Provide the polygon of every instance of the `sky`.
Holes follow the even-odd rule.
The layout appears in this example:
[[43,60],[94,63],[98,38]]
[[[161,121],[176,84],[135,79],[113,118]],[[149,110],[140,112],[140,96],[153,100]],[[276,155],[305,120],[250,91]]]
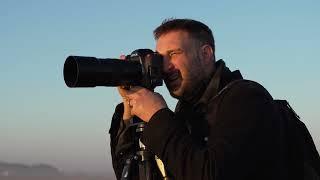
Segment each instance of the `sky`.
[[[165,18],[189,18],[201,21],[208,25],[214,33],[216,44],[216,57],[224,60],[231,70],[239,69],[245,78],[257,81],[267,88],[275,99],[286,99],[307,126],[311,133],[319,151],[320,148],[320,114],[319,110],[320,94],[320,63],[319,59],[320,43],[320,0],[271,0],[267,1],[247,0],[238,1],[234,0],[180,1],[164,0],[160,1],[146,0],[135,1],[97,0],[27,0],[0,0],[0,155],[0,161],[15,162],[31,164],[36,163],[47,163],[69,172],[79,171],[112,173],[108,131],[114,108],[121,100],[114,87],[79,88],[68,88],[63,81],[63,67],[65,59],[70,55],[91,56],[102,58],[116,58],[123,54],[130,54],[134,49],[144,48],[155,49],[152,32]],[[176,101],[170,97],[165,87],[163,86],[155,89],[164,96],[170,108],[174,108]]]

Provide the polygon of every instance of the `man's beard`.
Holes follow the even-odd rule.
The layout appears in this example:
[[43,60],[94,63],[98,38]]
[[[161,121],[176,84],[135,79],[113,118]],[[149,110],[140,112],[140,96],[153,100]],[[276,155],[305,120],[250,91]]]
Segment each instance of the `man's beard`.
[[168,87],[169,92],[172,97],[177,99],[180,100],[186,101],[190,103],[195,103],[200,99],[208,84],[208,81],[206,80],[196,80],[194,81],[191,79],[187,80],[184,80],[178,88],[174,90],[170,90]]

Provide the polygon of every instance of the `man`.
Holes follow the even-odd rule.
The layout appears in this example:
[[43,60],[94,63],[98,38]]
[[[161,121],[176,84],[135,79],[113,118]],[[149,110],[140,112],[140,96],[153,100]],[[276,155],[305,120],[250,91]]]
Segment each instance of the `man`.
[[230,71],[222,60],[216,61],[215,56],[215,44],[211,30],[203,23],[188,19],[172,19],[163,22],[154,32],[156,43],[156,51],[163,56],[164,70],[164,80],[171,95],[179,100],[174,113],[169,110],[163,97],[159,94],[140,87],[135,87],[129,90],[119,88],[120,93],[124,100],[123,104],[118,105],[114,114],[110,131],[113,163],[118,180],[124,165],[124,155],[131,151],[132,144],[130,134],[125,130],[133,114],[147,123],[142,136],[141,142],[145,145],[161,159],[172,179],[261,179],[288,179],[288,173],[289,169],[286,163],[286,156],[285,137],[282,131],[283,124],[276,112],[272,96],[262,86],[255,82],[243,79],[239,71]]

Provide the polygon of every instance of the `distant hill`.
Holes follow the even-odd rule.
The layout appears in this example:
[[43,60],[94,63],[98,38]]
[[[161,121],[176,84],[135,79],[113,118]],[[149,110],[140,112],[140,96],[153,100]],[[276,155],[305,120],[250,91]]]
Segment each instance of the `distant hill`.
[[72,174],[66,174],[62,173],[59,169],[53,166],[45,164],[28,165],[17,163],[0,162],[0,180],[114,180],[115,178],[113,174],[107,175],[89,175],[80,173]]
[[27,165],[15,163],[0,162],[0,177],[11,176],[22,176],[26,177],[31,176],[62,176],[63,174],[56,168],[52,166],[44,164],[31,165]]

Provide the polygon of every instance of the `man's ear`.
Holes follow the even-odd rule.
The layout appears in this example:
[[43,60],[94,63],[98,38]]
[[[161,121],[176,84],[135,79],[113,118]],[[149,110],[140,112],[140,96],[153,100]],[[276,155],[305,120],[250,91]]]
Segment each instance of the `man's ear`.
[[215,57],[214,54],[214,50],[210,45],[206,44],[202,46],[200,50],[201,52],[201,57],[204,61],[205,64],[210,64],[214,61]]

